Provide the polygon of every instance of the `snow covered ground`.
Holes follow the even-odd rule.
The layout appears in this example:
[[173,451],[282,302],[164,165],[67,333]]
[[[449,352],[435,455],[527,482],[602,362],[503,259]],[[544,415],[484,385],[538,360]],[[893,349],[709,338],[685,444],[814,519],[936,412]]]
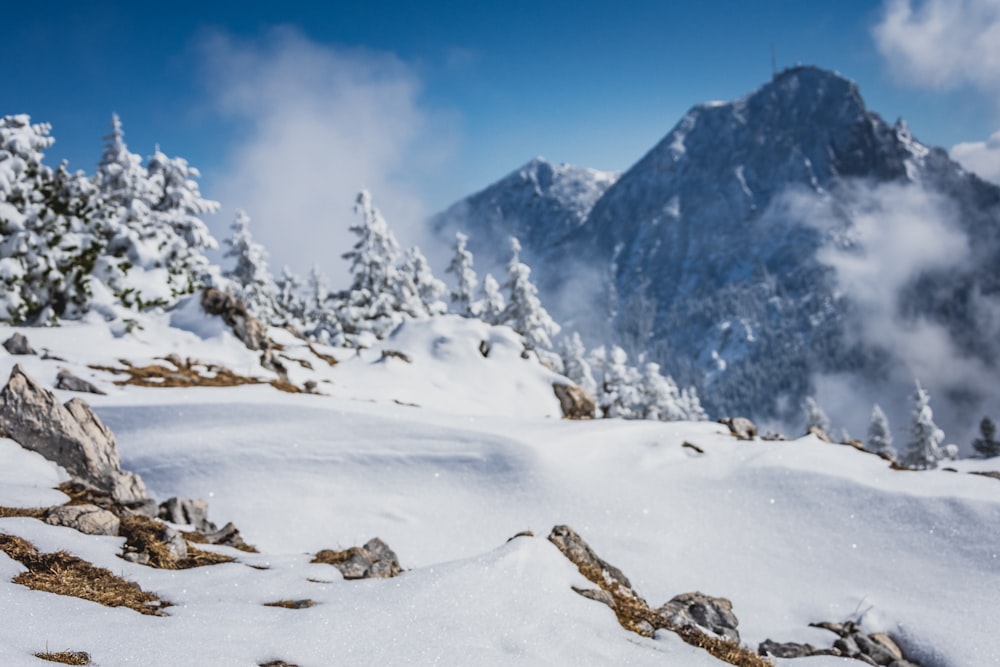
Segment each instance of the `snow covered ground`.
[[[879,458],[809,437],[787,442],[736,441],[721,424],[562,420],[551,386],[554,375],[534,361],[521,359],[515,333],[450,316],[410,324],[369,351],[314,349],[342,360],[332,367],[291,336],[278,336],[287,356],[308,360],[313,370],[289,362],[293,382],[316,381],[323,395],[284,394],[267,385],[185,389],[117,387],[112,374],[87,368],[126,359],[138,365],[171,353],[217,363],[258,378],[273,377],[228,332],[196,317],[144,319],[144,329],[115,338],[101,322],[70,323],[56,329],[21,329],[35,348],[65,361],[0,354],[3,379],[16,362],[49,388],[60,366],[95,382],[109,394],[85,397],[116,435],[124,468],[140,473],[153,497],[205,497],[215,523],[234,522],[259,555],[215,547],[238,558],[234,563],[177,571],[158,570],[119,559],[122,538],[89,536],[27,518],[0,519],[0,532],[25,537],[43,551],[66,550],[127,578],[174,604],[162,618],[27,589],[9,582],[23,567],[0,552],[0,665],[39,665],[35,651],[87,650],[97,665],[255,665],[279,659],[299,665],[709,665],[722,663],[667,632],[646,640],[619,627],[611,610],[572,591],[590,585],[545,537],[556,523],[573,526],[603,558],[622,569],[650,605],[657,606],[679,593],[697,590],[732,600],[743,642],[752,647],[766,638],[831,646],[834,636],[807,623],[858,619],[867,631],[886,631],[925,667],[1000,665],[1000,642],[991,622],[1000,612],[1000,481],[963,472],[1000,469],[1000,460],[957,462],[958,471],[896,472]],[[0,505],[25,507],[59,503],[63,495],[50,489],[66,477],[56,466],[0,438]],[[308,563],[318,549],[358,546],[378,535],[395,550],[407,572],[390,580],[345,581],[332,566]],[[807,667],[861,663],[826,657],[776,662]],[[307,610],[266,607],[263,603],[308,598],[318,603]],[[411,361],[382,356],[382,349],[404,352]],[[508,538],[527,529],[537,537]],[[0,326],[0,341],[16,329]],[[478,350],[488,340],[489,357]]]

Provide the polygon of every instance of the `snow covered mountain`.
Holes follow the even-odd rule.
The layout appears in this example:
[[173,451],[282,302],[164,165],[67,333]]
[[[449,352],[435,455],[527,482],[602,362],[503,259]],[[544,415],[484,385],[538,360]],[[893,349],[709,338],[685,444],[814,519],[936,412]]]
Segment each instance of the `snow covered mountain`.
[[[748,414],[799,422],[801,399],[816,392],[841,422],[850,414],[868,415],[873,399],[891,403],[918,375],[939,394],[952,425],[972,419],[1000,378],[994,361],[1000,351],[1000,189],[962,170],[944,151],[916,142],[903,120],[891,125],[866,108],[856,85],[838,74],[809,66],[785,70],[755,92],[733,102],[713,102],[695,106],[664,139],[592,201],[590,190],[576,209],[590,212],[571,227],[522,212],[518,204],[532,211],[510,177],[449,210],[467,210],[466,231],[475,236],[484,229],[520,230],[551,311],[595,344],[610,335],[633,356],[644,351],[683,384],[694,384],[711,414]],[[571,285],[596,285],[589,302],[561,299]],[[486,200],[506,202],[499,215],[481,206]]]

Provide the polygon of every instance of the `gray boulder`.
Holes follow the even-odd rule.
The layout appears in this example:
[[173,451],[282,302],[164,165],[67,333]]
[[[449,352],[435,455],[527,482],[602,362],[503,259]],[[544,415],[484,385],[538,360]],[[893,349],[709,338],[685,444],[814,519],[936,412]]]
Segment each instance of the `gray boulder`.
[[402,570],[395,553],[384,541],[377,537],[370,540],[362,547],[352,547],[344,551],[324,550],[318,552],[312,562],[334,565],[340,571],[345,579],[390,578],[400,574]]
[[570,527],[565,525],[557,525],[552,530],[548,538],[558,549],[586,575],[588,571],[600,574],[605,581],[634,592],[631,583],[621,570],[600,558],[596,553],[578,533]]
[[68,527],[86,534],[114,536],[118,534],[120,523],[119,518],[109,511],[92,504],[80,504],[55,507],[49,510],[45,518],[45,522],[51,525]]
[[177,524],[190,526],[196,531],[203,533],[215,533],[218,529],[216,525],[208,520],[208,505],[205,500],[173,497],[159,505],[158,518]]
[[793,658],[808,657],[816,654],[817,648],[809,644],[802,644],[794,642],[778,642],[768,639],[759,644],[758,652],[760,655],[786,659]]
[[656,612],[664,627],[679,629],[691,625],[735,643],[739,643],[738,620],[732,610],[732,604],[728,599],[711,596],[696,592],[678,594]]
[[10,355],[37,355],[37,353],[30,345],[27,338],[22,333],[14,333],[11,337],[4,342],[3,346]]
[[36,452],[62,466],[72,475],[100,490],[108,492],[114,500],[126,506],[145,503],[148,499],[144,485],[138,475],[122,471],[114,437],[83,400],[76,397],[62,406],[55,395],[30,378],[19,365],[15,365],[6,386],[0,392],[0,432],[19,443],[22,447]]
[[63,390],[104,395],[106,393],[88,381],[78,377],[65,368],[60,368],[56,380],[55,388]]
[[740,440],[752,440],[759,434],[756,425],[749,419],[740,417],[732,418],[728,418],[718,419],[719,423],[726,425],[733,436]]
[[236,297],[216,288],[209,287],[202,292],[201,301],[202,308],[207,314],[219,316],[233,330],[234,334],[250,350],[264,350],[268,345],[266,334],[266,328],[260,320],[250,313],[245,303]]
[[568,419],[594,419],[596,412],[596,400],[594,396],[582,388],[576,385],[553,384],[554,393],[559,401],[563,416]]

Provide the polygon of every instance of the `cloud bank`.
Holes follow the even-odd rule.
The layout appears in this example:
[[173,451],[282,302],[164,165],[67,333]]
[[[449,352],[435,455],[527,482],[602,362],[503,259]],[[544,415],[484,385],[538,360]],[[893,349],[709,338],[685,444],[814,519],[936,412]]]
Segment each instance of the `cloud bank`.
[[[912,184],[852,182],[835,198],[800,192],[786,193],[782,202],[789,212],[817,228],[828,241],[816,254],[819,262],[833,270],[837,290],[852,303],[852,318],[848,323],[848,335],[869,349],[880,349],[891,359],[882,377],[864,377],[853,374],[821,375],[813,378],[818,399],[838,426],[847,426],[854,436],[863,438],[873,403],[879,403],[889,414],[900,446],[905,441],[911,407],[909,400],[915,378],[931,391],[937,423],[944,428],[950,441],[966,447],[983,409],[997,408],[994,388],[999,380],[996,371],[960,347],[944,327],[923,317],[904,317],[900,303],[917,278],[928,272],[959,270],[971,259],[970,241],[957,224],[957,212],[950,200]],[[1000,317],[1000,305],[984,298],[976,302],[977,319]],[[981,332],[998,330],[983,319]],[[850,203],[847,209],[837,201]]]
[[[877,48],[894,76],[903,83],[914,87],[942,91],[970,87],[978,91],[1000,110],[1000,3],[996,0],[891,0],[885,3],[881,20],[872,30]],[[968,170],[987,180],[1000,184],[1000,131],[986,141],[961,143],[952,148],[951,156]]]
[[[206,35],[199,46],[206,66],[203,75],[213,112],[242,131],[227,155],[214,192],[229,206],[245,209],[252,218],[251,231],[268,249],[274,269],[286,263],[302,274],[315,262],[332,277],[332,288],[346,283],[346,263],[339,258],[354,240],[346,229],[353,223],[352,204],[359,189],[368,188],[402,242],[408,245],[427,212],[419,195],[419,174],[436,155],[424,146],[447,144],[433,115],[421,102],[422,83],[417,71],[392,54],[358,49],[342,49],[316,43],[292,28],[275,28],[258,40],[240,40],[221,32]],[[228,219],[215,226],[220,229],[229,223]]]

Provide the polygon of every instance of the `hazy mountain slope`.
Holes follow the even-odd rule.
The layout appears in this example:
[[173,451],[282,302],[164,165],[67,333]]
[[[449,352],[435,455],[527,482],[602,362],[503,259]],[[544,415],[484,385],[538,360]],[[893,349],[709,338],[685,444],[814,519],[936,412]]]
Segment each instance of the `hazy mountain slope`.
[[[552,310],[596,344],[611,336],[633,355],[646,351],[684,384],[695,384],[712,414],[741,413],[799,421],[798,405],[804,395],[819,392],[840,416],[858,412],[873,395],[904,396],[915,375],[933,384],[932,391],[953,400],[944,412],[955,419],[970,419],[996,375],[1000,281],[1000,190],[963,171],[944,151],[917,143],[902,120],[892,126],[866,108],[856,85],[838,74],[810,66],[789,69],[741,100],[696,105],[663,140],[616,180],[593,205],[586,220],[565,237],[538,235],[526,238]],[[596,285],[585,302],[561,299],[577,285]],[[846,397],[840,389],[845,373],[866,389]]]

